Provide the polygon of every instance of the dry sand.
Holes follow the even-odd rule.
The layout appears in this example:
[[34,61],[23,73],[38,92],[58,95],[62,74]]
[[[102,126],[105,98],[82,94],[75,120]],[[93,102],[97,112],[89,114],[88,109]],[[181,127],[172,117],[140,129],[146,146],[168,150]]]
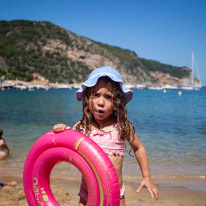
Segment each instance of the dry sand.
[[[150,197],[148,192],[144,188],[138,195],[135,191],[135,187],[138,187],[133,183],[125,182],[126,190],[126,206],[146,206],[150,205],[157,206],[206,206],[206,191],[201,191],[189,189],[185,187],[181,187],[173,185],[171,186],[166,186],[161,182],[157,183],[159,190],[159,200],[155,202],[152,201]],[[78,205],[78,198],[77,194],[79,190],[79,186],[80,182],[79,181],[75,181],[59,179],[51,180],[51,185],[52,191],[55,197],[61,206],[73,206]],[[6,181],[11,181],[15,180],[19,183],[15,186],[5,186],[0,189],[0,206],[17,206],[19,205],[24,206],[28,206],[25,196],[23,187],[22,178],[20,177],[3,177],[2,178],[0,174],[0,180],[4,179]]]

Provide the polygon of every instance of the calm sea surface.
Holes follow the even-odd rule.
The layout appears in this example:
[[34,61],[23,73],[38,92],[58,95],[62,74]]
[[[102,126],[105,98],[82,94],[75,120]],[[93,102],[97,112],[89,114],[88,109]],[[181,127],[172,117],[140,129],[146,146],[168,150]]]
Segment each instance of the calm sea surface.
[[[183,91],[181,96],[178,95],[178,90],[168,90],[164,95],[163,91],[145,90],[134,90],[134,97],[131,102],[127,105],[128,119],[133,122],[137,134],[147,150],[149,158],[152,175],[157,178],[206,179],[206,92],[202,90],[198,91]],[[22,174],[25,160],[28,153],[33,144],[40,136],[48,131],[52,130],[53,125],[57,123],[63,123],[73,126],[82,116],[81,103],[77,102],[75,98],[75,94],[76,90],[61,89],[57,90],[51,89],[47,91],[43,90],[28,91],[24,90],[23,91],[12,89],[10,90],[0,91],[0,126],[4,131],[4,137],[11,150],[10,158],[0,161],[0,173],[7,171],[8,174]],[[124,163],[124,174],[125,178],[133,179],[141,177],[141,173],[134,157],[126,155]],[[52,172],[53,175],[64,175],[68,177],[75,178],[80,175],[74,167],[67,163],[57,164]]]

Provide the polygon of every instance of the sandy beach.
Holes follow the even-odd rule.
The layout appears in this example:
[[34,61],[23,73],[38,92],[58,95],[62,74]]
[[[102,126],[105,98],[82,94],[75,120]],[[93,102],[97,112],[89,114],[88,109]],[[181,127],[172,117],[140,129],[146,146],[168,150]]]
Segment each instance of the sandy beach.
[[[170,182],[174,184],[170,184],[167,180],[165,185],[165,181],[155,180],[156,184],[158,185],[159,191],[159,200],[155,202],[152,201],[150,197],[148,192],[144,188],[138,195],[135,191],[136,184],[129,182],[125,182],[126,190],[126,205],[131,206],[136,206],[134,205],[143,206],[151,205],[158,206],[206,206],[206,191],[190,189],[184,186],[179,186],[174,182]],[[54,195],[57,200],[61,206],[66,206],[72,205],[70,206],[78,205],[78,198],[77,194],[79,190],[79,186],[80,182],[78,181],[73,181],[65,179],[57,178],[59,179],[51,179],[51,187]],[[15,180],[18,182],[16,186],[12,187],[13,186],[5,186],[0,189],[0,206],[17,206],[19,205],[24,206],[28,206],[25,196],[23,186],[22,177],[0,176],[0,180],[4,179],[6,181],[11,181]],[[206,183],[203,180],[200,185]]]

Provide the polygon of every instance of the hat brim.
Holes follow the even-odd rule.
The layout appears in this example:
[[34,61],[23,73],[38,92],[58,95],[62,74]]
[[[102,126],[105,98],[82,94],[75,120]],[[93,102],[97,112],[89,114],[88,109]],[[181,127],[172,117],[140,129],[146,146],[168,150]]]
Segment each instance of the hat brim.
[[132,90],[131,90],[127,88],[123,85],[122,80],[121,80],[114,75],[113,75],[109,73],[98,73],[87,80],[85,81],[76,93],[76,97],[78,101],[82,101],[83,97],[84,90],[88,87],[92,87],[95,86],[100,77],[107,76],[112,80],[119,83],[122,90],[125,96],[126,105],[132,98],[133,97],[133,93]]

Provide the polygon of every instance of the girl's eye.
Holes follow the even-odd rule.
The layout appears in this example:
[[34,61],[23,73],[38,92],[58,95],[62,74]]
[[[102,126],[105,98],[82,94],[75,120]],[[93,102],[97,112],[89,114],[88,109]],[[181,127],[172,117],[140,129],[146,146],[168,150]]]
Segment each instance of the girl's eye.
[[107,100],[108,99],[112,99],[112,96],[110,95],[106,95]]
[[98,93],[94,93],[94,97],[98,97],[99,96]]

